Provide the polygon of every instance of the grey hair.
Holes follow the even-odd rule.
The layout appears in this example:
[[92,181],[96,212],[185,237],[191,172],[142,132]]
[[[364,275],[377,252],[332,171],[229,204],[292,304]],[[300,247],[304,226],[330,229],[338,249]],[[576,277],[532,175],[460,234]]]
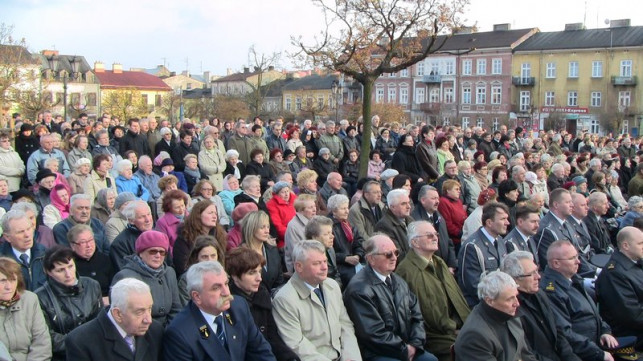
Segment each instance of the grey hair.
[[37,217],[39,213],[37,207],[34,203],[28,202],[17,202],[19,203],[15,203],[11,206],[11,210],[14,210],[24,212],[31,211]]
[[490,299],[495,300],[505,288],[510,287],[517,288],[517,285],[511,276],[499,270],[496,270],[482,275],[478,284],[477,289],[478,298],[481,300]]
[[109,194],[114,194],[115,197],[117,192],[113,190],[115,189],[109,188],[103,188],[98,191],[96,195],[96,202],[102,206],[106,208],[107,208],[107,198]]
[[591,167],[601,166],[602,165],[602,161],[601,160],[597,158],[594,158],[590,160],[589,165]]
[[11,210],[7,212],[3,215],[1,220],[2,228],[5,234],[7,233],[11,233],[10,228],[10,222],[14,220],[21,219],[26,219],[27,217],[26,213],[22,211],[16,210],[11,209]]
[[589,208],[600,202],[607,199],[607,195],[605,193],[598,191],[594,192],[592,192],[587,199],[588,204]]
[[423,185],[418,193],[418,200],[420,200],[426,196],[427,196],[428,192],[430,191],[434,191],[439,193],[436,188],[430,185]]
[[231,149],[227,151],[225,155],[225,160],[228,161],[232,158],[234,157],[239,158],[239,152],[233,149]]
[[515,250],[507,255],[502,262],[500,270],[508,274],[514,278],[521,276],[524,272],[521,263],[522,260],[528,260],[533,261],[534,259],[533,255],[529,252],[520,250]]
[[161,136],[164,136],[166,134],[170,134],[172,133],[171,129],[167,127],[162,127],[164,128],[161,128],[159,132]]
[[141,163],[145,161],[150,161],[148,162],[152,163],[152,160],[150,156],[146,155],[141,155],[138,160],[138,164],[141,165]]
[[226,272],[223,267],[218,261],[207,261],[194,264],[188,269],[186,276],[187,284],[187,288],[188,294],[190,294],[194,291],[201,292],[203,289],[203,276],[208,273],[212,273],[218,275]]
[[320,242],[315,240],[302,240],[295,245],[292,255],[293,262],[303,262],[307,259],[310,252],[312,251],[316,251],[320,253],[325,254],[326,249],[324,245]]
[[[547,153],[543,153],[540,158],[541,162],[547,162],[552,161],[553,157],[549,154]],[[539,139],[541,138],[537,138],[535,139]]]
[[136,216],[136,210],[141,207],[145,207],[148,211],[150,209],[148,204],[145,202],[141,200],[134,200],[136,201],[129,202],[125,208],[121,211],[121,214],[129,221],[134,220]]
[[418,221],[415,221],[410,223],[407,227],[407,237],[409,246],[411,246],[412,242],[412,240],[418,237],[419,235],[419,230],[420,226],[426,225],[430,225],[432,226],[434,225],[430,222],[422,220]]
[[551,172],[554,173],[560,170],[564,170],[564,166],[562,164],[558,163],[554,164],[553,164],[551,168]]
[[319,216],[315,215],[308,222],[305,227],[304,233],[304,237],[308,239],[316,239],[320,235],[321,231],[321,227],[326,226],[332,226],[333,222],[330,218],[323,216]]
[[524,172],[526,171],[525,168],[520,165],[516,165],[511,169],[512,173],[512,175],[514,175],[518,172],[522,171]]
[[131,170],[133,166],[132,162],[126,159],[123,159],[118,162],[116,166],[116,170],[120,173],[124,171],[125,170],[129,169]]
[[332,121],[328,121],[325,123],[327,127],[334,126],[336,125],[334,121],[330,120]]
[[132,293],[139,294],[149,294],[151,297],[151,291],[149,286],[144,282],[134,278],[124,278],[115,283],[111,288],[110,293],[111,308],[117,308],[123,312],[127,312],[128,301]]
[[49,158],[45,160],[44,164],[45,168],[49,167],[51,164],[55,162],[56,163],[59,165],[60,165],[60,161],[56,158]]
[[349,203],[349,200],[347,196],[342,194],[336,194],[328,198],[327,205],[328,210],[332,212],[337,209],[342,205],[345,203]]
[[405,195],[408,196],[408,191],[403,189],[392,189],[387,195],[387,203],[389,206],[393,205],[397,205],[398,201],[401,197]]
[[[634,207],[642,202],[643,202],[643,197],[637,196],[633,196],[629,198],[628,203],[628,207],[630,210],[634,208]],[[12,208],[13,210],[13,207]]]
[[241,185],[242,189],[246,190],[251,184],[252,183],[256,182],[260,183],[260,177],[256,175],[249,175],[245,176],[241,183]]
[[79,235],[86,232],[91,232],[93,236],[93,232],[92,228],[88,225],[84,224],[77,224],[70,228],[66,235],[69,243],[75,243],[76,240]]
[[82,193],[78,193],[71,196],[69,203],[70,207],[71,208],[75,207],[75,203],[79,201],[80,200],[85,200],[91,202],[92,201],[90,196],[86,194]]
[[558,142],[562,140],[562,135],[561,137],[560,133],[556,133],[552,138],[553,141]]

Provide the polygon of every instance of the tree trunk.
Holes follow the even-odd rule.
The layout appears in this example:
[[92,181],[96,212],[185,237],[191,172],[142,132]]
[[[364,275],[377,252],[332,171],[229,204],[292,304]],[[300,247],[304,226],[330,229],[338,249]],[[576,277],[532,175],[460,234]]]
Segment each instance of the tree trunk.
[[371,150],[371,136],[372,132],[371,109],[371,96],[375,80],[376,78],[366,77],[364,81],[359,81],[363,86],[362,113],[363,123],[363,129],[361,149],[359,177],[362,178],[367,177],[369,157]]

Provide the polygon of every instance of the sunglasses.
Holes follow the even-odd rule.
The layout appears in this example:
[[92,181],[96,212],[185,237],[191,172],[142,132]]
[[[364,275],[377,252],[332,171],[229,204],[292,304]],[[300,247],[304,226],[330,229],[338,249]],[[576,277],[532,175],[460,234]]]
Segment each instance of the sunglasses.
[[382,255],[386,257],[387,259],[391,259],[394,257],[398,258],[400,254],[399,250],[396,250],[394,251],[385,252],[381,253],[374,253],[374,255]]
[[146,251],[148,252],[148,254],[153,256],[159,254],[161,256],[165,256],[167,252],[164,250],[150,249]]

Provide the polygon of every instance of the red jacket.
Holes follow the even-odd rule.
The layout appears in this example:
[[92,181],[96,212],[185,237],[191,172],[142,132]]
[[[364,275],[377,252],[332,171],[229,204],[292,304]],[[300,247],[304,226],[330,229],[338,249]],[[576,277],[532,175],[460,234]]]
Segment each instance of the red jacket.
[[297,197],[292,191],[288,203],[276,194],[265,204],[269,214],[271,223],[274,225],[277,231],[277,243],[279,248],[283,248],[284,242],[284,238],[288,224],[292,220],[296,214],[294,203]]
[[462,202],[460,199],[454,200],[445,196],[441,196],[438,210],[443,217],[446,224],[448,233],[451,239],[454,244],[460,244],[462,233],[464,222],[467,218],[467,214],[465,210]]

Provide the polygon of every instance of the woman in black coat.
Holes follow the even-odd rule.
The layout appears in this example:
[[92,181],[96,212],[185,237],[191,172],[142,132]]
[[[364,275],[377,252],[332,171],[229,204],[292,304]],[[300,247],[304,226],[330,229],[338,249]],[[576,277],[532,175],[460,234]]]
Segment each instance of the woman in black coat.
[[279,335],[276,323],[272,314],[271,294],[262,282],[262,269],[265,264],[265,259],[256,252],[249,248],[239,247],[229,251],[226,256],[226,271],[232,280],[229,285],[231,294],[244,298],[247,302],[254,321],[258,329],[270,344],[274,355],[278,361],[286,361],[299,360],[299,357],[287,346]]
[[262,194],[270,187],[274,184],[276,180],[276,176],[272,168],[268,163],[264,162],[264,157],[262,149],[255,149],[250,153],[251,161],[247,165],[245,170],[247,175],[256,175],[260,177],[261,189]]
[[409,176],[414,184],[421,180],[422,180],[422,172],[418,163],[415,151],[413,136],[408,134],[401,137],[399,146],[393,157],[392,168],[397,170],[401,174],[405,174]]

